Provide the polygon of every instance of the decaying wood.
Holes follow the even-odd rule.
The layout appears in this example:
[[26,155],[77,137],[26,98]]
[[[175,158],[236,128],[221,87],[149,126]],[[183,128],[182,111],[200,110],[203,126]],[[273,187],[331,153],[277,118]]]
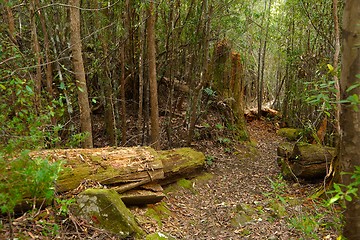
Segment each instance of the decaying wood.
[[[261,116],[269,118],[275,118],[281,119],[281,113],[276,110],[269,108],[266,107],[261,109]],[[247,121],[252,121],[258,118],[258,109],[256,108],[253,108],[249,109],[245,109],[244,114]]]
[[292,144],[286,143],[279,146],[277,151],[280,160],[282,160],[277,162],[281,165],[282,172],[285,178],[299,178],[307,180],[312,180],[325,177],[326,175],[332,159],[335,157],[335,148],[328,147],[320,145],[301,143],[296,143],[292,149]]
[[161,160],[157,157],[157,153],[153,149],[145,147],[135,147],[131,148],[109,148],[87,149],[66,149],[48,150],[32,153],[33,156],[47,157],[52,161],[64,161],[64,169],[61,173],[57,182],[57,191],[62,192],[71,190],[77,187],[83,180],[88,179],[98,182],[103,185],[116,185],[123,184],[146,181],[154,181],[164,177],[163,168]]
[[180,149],[176,149],[161,151],[161,158],[163,165],[164,175],[164,179],[160,180],[161,184],[167,184],[174,181],[179,177],[188,177],[192,174],[197,172],[196,171],[203,167],[205,158],[203,153],[195,151],[190,148],[182,148]]
[[324,163],[326,162],[320,163],[307,165],[303,165],[297,162],[293,162],[295,163],[290,163],[290,166],[293,174],[297,177],[303,179],[309,180],[313,180],[325,177],[325,176],[327,172],[327,168],[329,167],[330,163]]
[[327,162],[330,163],[330,162],[335,155],[335,149],[333,148],[320,145],[301,143],[297,143],[294,147],[292,154],[290,157],[290,161],[293,162],[297,162],[301,164],[302,165],[309,165],[323,163]]
[[134,189],[121,194],[121,198],[123,202],[127,205],[136,205],[153,204],[158,202],[162,200],[165,196],[163,192],[162,193],[163,189],[160,184],[150,183],[148,184],[142,185],[140,189]]
[[46,157],[51,161],[64,161],[64,169],[60,174],[59,178],[56,183],[58,192],[63,192],[75,189],[85,180],[90,180],[113,188],[120,193],[122,193],[146,184],[154,182],[171,182],[178,176],[183,176],[195,171],[203,166],[205,159],[203,153],[187,148],[182,148],[164,151],[156,151],[149,147],[109,148],[85,149],[67,149],[47,150],[30,153],[32,157]]
[[292,143],[286,142],[278,146],[277,151],[277,155],[281,157],[288,158],[289,158],[292,153],[294,145]]

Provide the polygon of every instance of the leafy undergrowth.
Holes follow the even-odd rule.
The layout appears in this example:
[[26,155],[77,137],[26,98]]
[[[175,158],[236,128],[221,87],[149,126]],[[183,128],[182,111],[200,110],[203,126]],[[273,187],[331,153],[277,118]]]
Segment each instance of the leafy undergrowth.
[[[224,126],[213,124],[218,131],[214,131],[208,126],[200,128],[199,139],[193,147],[205,152],[207,165],[205,170],[195,178],[189,179],[184,178],[165,188],[166,198],[160,203],[143,208],[135,207],[131,208],[140,224],[148,234],[153,234],[151,239],[164,239],[156,236],[171,236],[175,239],[307,239],[336,239],[341,231],[340,209],[324,206],[322,199],[312,199],[311,196],[322,187],[322,183],[316,184],[286,182],[281,178],[276,162],[276,148],[283,139],[275,134],[275,129],[272,123],[264,121],[253,121],[247,124],[251,140],[246,144],[237,142],[230,136],[220,133],[225,131]],[[52,206],[43,210],[29,213],[14,218],[11,226],[6,216],[0,218],[0,239],[9,239],[13,230],[13,236],[19,239],[118,239],[114,236],[94,227],[73,215],[69,209],[72,200],[59,198]],[[210,138],[200,136],[208,136],[206,131],[210,131],[214,135]]]

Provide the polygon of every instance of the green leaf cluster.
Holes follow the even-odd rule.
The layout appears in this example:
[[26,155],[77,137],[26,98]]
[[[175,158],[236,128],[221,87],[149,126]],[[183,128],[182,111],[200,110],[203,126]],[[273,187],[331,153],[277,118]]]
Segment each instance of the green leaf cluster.
[[39,158],[31,158],[29,155],[29,151],[22,151],[20,155],[16,157],[11,157],[5,154],[0,155],[0,170],[2,173],[0,180],[0,209],[1,213],[13,213],[15,206],[25,199],[43,199],[50,200],[53,198],[55,190],[55,182],[61,170],[62,162],[55,162],[53,163],[45,159]]
[[327,202],[328,206],[332,204],[337,203],[343,204],[344,201],[352,201],[353,199],[358,197],[358,194],[360,182],[360,166],[355,166],[355,168],[354,172],[350,173],[340,173],[344,175],[344,174],[351,175],[352,182],[351,183],[347,185],[336,183],[333,184],[333,190],[327,192],[330,194],[334,194],[334,196],[330,198]]

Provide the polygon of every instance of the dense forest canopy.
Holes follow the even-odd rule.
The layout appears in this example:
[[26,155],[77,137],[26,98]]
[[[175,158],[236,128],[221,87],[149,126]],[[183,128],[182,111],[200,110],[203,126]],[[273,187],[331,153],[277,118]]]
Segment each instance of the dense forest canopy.
[[[21,143],[24,148],[64,146],[76,147],[90,135],[80,127],[87,118],[81,118],[81,105],[89,105],[92,121],[93,138],[95,146],[148,144],[150,140],[150,127],[149,56],[147,35],[149,31],[147,23],[149,16],[148,5],[153,1],[83,1],[80,7],[80,27],[81,49],[86,80],[86,89],[80,86],[78,77],[74,75],[74,42],[70,42],[72,25],[70,2],[64,1],[53,2],[34,0],[29,2],[15,1],[2,1],[1,42],[1,62],[0,83],[2,94],[1,103],[2,145]],[[168,1],[154,1],[156,62],[156,78],[159,91],[160,131],[165,132],[170,144],[174,141],[171,120],[177,110],[186,110],[185,129],[180,138],[191,141],[195,125],[200,123],[208,102],[204,102],[204,95],[226,99],[227,93],[216,83],[230,77],[230,53],[240,55],[239,79],[244,96],[244,108],[270,106],[282,111],[284,124],[297,127],[316,128],[325,113],[332,123],[335,118],[334,101],[335,97],[333,76],[339,72],[333,66],[335,39],[333,7],[329,1],[295,0],[239,1],[235,0],[219,1],[178,0]],[[328,143],[333,144],[334,129],[330,129]],[[82,102],[79,97],[85,91],[88,101]],[[137,123],[136,128],[127,129],[128,123]],[[340,1],[337,14],[341,17],[342,5]],[[163,143],[162,148],[172,147]]]

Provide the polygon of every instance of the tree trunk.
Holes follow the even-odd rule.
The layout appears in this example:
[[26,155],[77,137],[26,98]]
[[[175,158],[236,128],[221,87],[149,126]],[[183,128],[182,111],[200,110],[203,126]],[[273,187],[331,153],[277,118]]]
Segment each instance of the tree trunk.
[[89,104],[87,85],[86,80],[83,60],[82,55],[82,49],[80,30],[80,0],[69,0],[70,10],[70,39],[72,54],[72,61],[74,66],[74,70],[76,81],[78,100],[80,111],[80,118],[81,132],[87,134],[82,144],[83,148],[89,148],[93,147],[92,133],[91,112]]
[[125,86],[126,82],[125,75],[125,41],[124,41],[120,51],[121,51],[120,55],[121,67],[121,72],[120,87],[120,91],[121,111],[121,143],[123,147],[126,143],[127,136],[126,111],[126,105]]
[[234,122],[237,128],[237,137],[241,140],[248,140],[248,135],[246,127],[246,123],[244,115],[244,84],[243,69],[241,61],[241,56],[237,53],[232,53],[231,57],[232,67],[231,72],[232,70],[231,79],[231,91],[235,101],[233,101],[231,107],[234,113]]
[[8,27],[9,37],[13,44],[18,45],[18,41],[17,43],[15,32],[16,34],[15,27],[15,23],[13,13],[11,7],[9,7],[9,0],[5,0],[5,7],[8,23]]
[[35,1],[33,0],[30,3],[31,24],[31,31],[33,46],[34,54],[36,62],[36,73],[34,83],[35,108],[38,115],[39,114],[41,110],[41,87],[42,83],[41,58],[40,46],[38,38],[36,24],[35,19]]
[[[360,73],[360,56],[359,52],[360,40],[360,27],[359,23],[360,9],[360,5],[357,0],[346,0],[343,17],[343,50],[342,57],[341,92],[341,99],[346,99],[350,96],[356,95],[360,96],[360,88],[358,87],[349,91],[345,91],[351,86],[358,83],[359,80],[356,76]],[[348,172],[353,172],[355,166],[360,166],[360,124],[360,111],[355,111],[355,110],[352,104],[344,104],[342,107],[342,111],[340,119],[340,124],[342,131],[339,156],[343,171]],[[345,225],[343,231],[343,236],[350,240],[360,239],[360,198],[354,198],[351,202],[346,201],[345,220]],[[351,175],[343,175],[343,183],[347,185],[352,182]],[[360,189],[356,194],[360,195]]]
[[160,133],[159,120],[158,101],[157,86],[156,63],[156,53],[155,30],[155,14],[154,1],[150,0],[148,9],[147,30],[148,51],[149,71],[150,93],[151,122],[151,142],[152,146],[156,149],[160,149]]
[[[193,91],[193,97],[191,103],[189,115],[190,115],[189,126],[187,141],[187,145],[190,146],[192,141],[195,130],[195,126],[198,119],[197,111],[198,109],[198,103],[201,96],[201,91],[203,87],[207,80],[208,70],[208,55],[209,43],[208,39],[211,16],[211,8],[209,8],[207,0],[202,1],[202,14],[201,14],[199,26],[197,31],[198,33],[202,32],[202,38],[201,45],[198,47],[202,54],[199,54],[203,62],[202,63],[200,75],[200,80]],[[196,61],[194,57],[192,59]]]

